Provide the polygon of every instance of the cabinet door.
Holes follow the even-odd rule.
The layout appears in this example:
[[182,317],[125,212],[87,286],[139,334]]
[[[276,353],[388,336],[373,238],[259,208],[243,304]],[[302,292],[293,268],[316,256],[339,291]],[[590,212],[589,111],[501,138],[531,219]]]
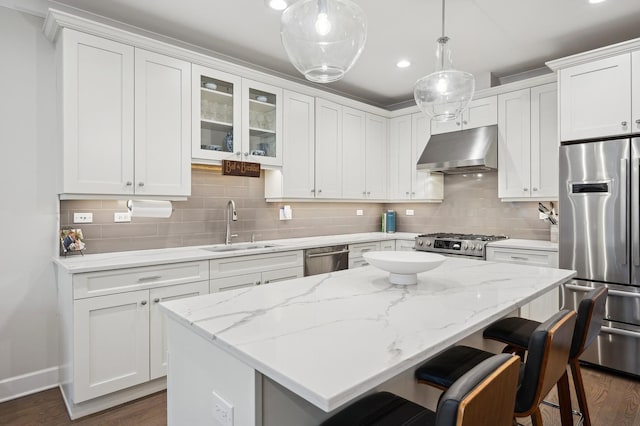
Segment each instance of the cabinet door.
[[341,198],[342,192],[342,107],[332,102],[317,98],[316,101],[316,130],[315,169],[316,173],[315,182],[316,198]]
[[150,290],[149,343],[150,362],[149,360],[150,376],[150,380],[165,376],[167,372],[167,345],[165,327],[165,316],[160,310],[159,303],[168,301],[197,296],[209,293],[209,281],[201,281],[199,282],[156,288]]
[[631,68],[632,72],[632,120],[631,124],[633,129],[632,132],[635,133],[640,132],[640,50],[634,52],[631,54],[632,62]]
[[412,171],[412,184],[411,199],[421,199],[442,200],[444,196],[444,178],[442,173],[434,173],[426,171],[417,170],[416,165],[430,138],[430,133],[429,118],[425,115],[421,113],[412,114],[412,145],[411,162],[410,166]]
[[242,127],[243,135],[242,158],[248,161],[260,163],[264,165],[282,166],[282,89],[269,85],[251,80],[243,79],[242,84]]
[[188,196],[191,192],[191,155],[190,150],[191,132],[191,63],[140,49],[136,49],[135,56],[135,193],[142,195],[171,195]]
[[387,192],[387,184],[388,180],[387,167],[388,150],[387,143],[387,119],[376,115],[367,113],[366,116],[366,145],[365,149],[366,153],[366,169],[365,173],[367,198],[376,199],[386,199],[388,195]]
[[559,186],[559,148],[557,122],[557,86],[554,82],[549,84],[531,88],[531,152],[530,168],[531,196],[557,199]]
[[62,68],[63,164],[63,193],[106,194],[133,194],[134,150],[134,47],[64,28],[62,35]]
[[410,199],[412,182],[414,172],[412,171],[411,160],[413,156],[412,141],[412,118],[411,114],[391,119],[389,124],[389,198],[392,200]]
[[74,301],[74,387],[73,403],[78,403],[145,382],[149,379],[149,290],[131,292],[88,298]]
[[315,154],[315,101],[313,97],[284,90],[283,148],[282,186],[283,197],[302,198],[314,198]]
[[203,163],[219,163],[222,159],[240,160],[242,139],[241,124],[241,78],[237,76],[201,66],[192,64],[192,158],[194,162]]
[[222,278],[210,279],[210,293],[249,287],[261,284],[262,278],[261,273],[256,273],[246,274]]
[[396,249],[396,242],[393,240],[389,240],[387,241],[381,241],[380,244],[380,250],[383,251],[395,251]]
[[462,123],[462,129],[468,129],[497,124],[498,117],[497,96],[492,96],[475,100],[472,100],[468,108],[463,112]]
[[366,135],[365,112],[347,107],[342,107],[342,198],[351,199],[359,199],[366,198],[365,168],[366,158]]
[[430,132],[432,135],[457,131],[462,129],[462,122],[460,117],[458,117],[454,120],[446,121],[441,122],[433,120],[430,121]]
[[531,132],[530,113],[530,89],[521,90],[499,95],[498,144],[498,162],[498,194],[499,198],[518,197],[530,197],[530,136]]
[[560,133],[561,141],[565,141],[608,136],[629,133],[631,129],[631,55],[627,53],[559,70],[560,110]]
[[304,273],[303,267],[297,267],[293,268],[289,268],[270,271],[266,271],[262,273],[262,284],[268,284],[303,277]]

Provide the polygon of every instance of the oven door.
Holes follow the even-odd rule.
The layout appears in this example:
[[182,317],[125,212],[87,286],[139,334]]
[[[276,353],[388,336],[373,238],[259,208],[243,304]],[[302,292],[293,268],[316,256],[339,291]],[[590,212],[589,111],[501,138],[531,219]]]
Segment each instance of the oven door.
[[577,309],[579,303],[587,292],[594,288],[601,286],[606,286],[609,290],[606,304],[605,319],[599,336],[584,353],[580,360],[635,375],[640,377],[640,288],[635,287],[577,280],[574,280],[564,285],[564,291],[566,308]]

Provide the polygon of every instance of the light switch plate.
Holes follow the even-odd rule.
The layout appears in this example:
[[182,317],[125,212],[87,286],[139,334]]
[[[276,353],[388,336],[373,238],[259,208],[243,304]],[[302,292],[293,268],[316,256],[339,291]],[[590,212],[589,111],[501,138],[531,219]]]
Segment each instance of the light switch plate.
[[356,215],[359,216],[363,216],[363,210],[361,209],[357,209],[356,211]]
[[413,216],[414,214],[414,210],[412,209],[406,209],[406,216]]
[[92,223],[93,221],[93,215],[91,212],[85,213],[78,213],[74,212],[74,218],[73,222],[76,223]]

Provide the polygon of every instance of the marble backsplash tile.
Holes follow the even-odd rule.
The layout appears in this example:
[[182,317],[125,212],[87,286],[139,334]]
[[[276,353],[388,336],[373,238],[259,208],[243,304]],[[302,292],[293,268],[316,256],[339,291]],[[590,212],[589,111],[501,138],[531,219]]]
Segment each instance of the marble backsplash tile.
[[[443,203],[266,203],[264,196],[264,178],[247,178],[220,175],[220,171],[192,170],[192,195],[187,200],[173,203],[174,211],[169,219],[145,218],[132,218],[131,223],[113,223],[114,212],[126,211],[126,200],[69,200],[60,202],[60,226],[82,228],[87,248],[85,253],[94,253],[215,244],[223,243],[226,229],[225,212],[227,200],[235,199],[239,220],[232,224],[232,232],[239,234],[235,242],[250,241],[252,233],[259,240],[379,231],[381,213],[387,209],[397,210],[397,230],[405,232],[458,232],[508,235],[513,238],[549,240],[549,225],[538,219],[537,202],[501,202],[497,197],[497,173],[485,173],[481,178],[450,174],[445,177],[445,199]],[[93,212],[93,224],[73,224],[73,212]],[[279,221],[279,208],[285,204],[293,208],[293,221]],[[414,216],[405,216],[406,209],[414,209]],[[356,216],[356,209],[364,210],[364,216]]]

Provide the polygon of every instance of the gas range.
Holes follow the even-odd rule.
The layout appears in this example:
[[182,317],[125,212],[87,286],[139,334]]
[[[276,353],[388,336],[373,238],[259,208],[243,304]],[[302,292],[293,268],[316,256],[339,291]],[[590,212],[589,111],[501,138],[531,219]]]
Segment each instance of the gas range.
[[506,239],[509,237],[498,235],[485,235],[467,234],[445,233],[435,233],[431,234],[422,234],[417,236],[415,242],[415,250],[439,253],[445,255],[460,256],[485,259],[485,245],[490,242]]

